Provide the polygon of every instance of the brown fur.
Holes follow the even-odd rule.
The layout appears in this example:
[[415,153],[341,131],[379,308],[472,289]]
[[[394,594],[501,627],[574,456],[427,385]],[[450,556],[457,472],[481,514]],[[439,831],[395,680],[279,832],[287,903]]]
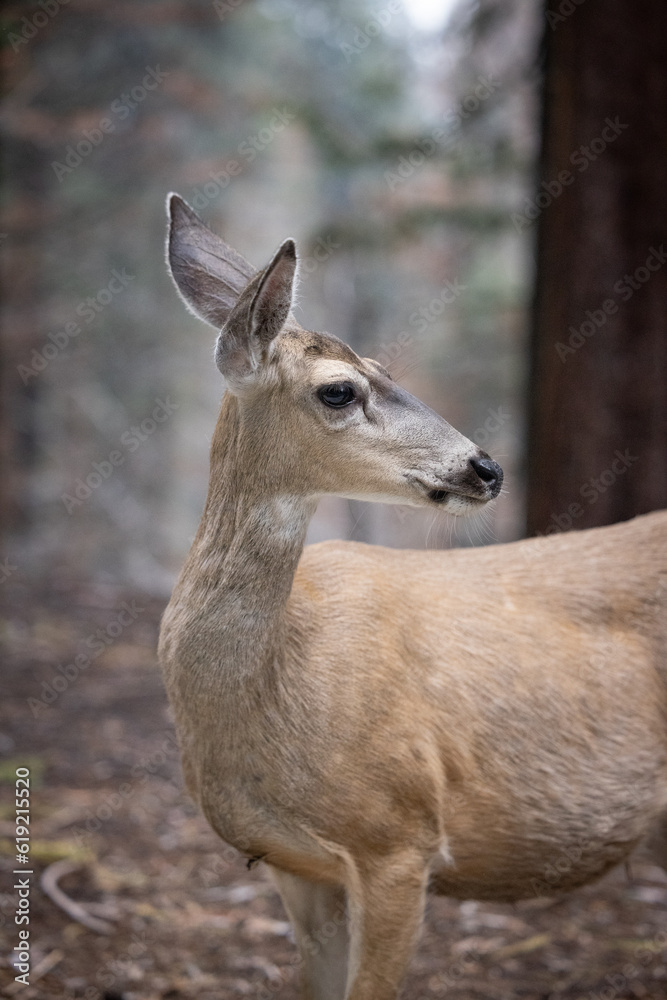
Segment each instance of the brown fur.
[[[604,873],[649,837],[656,861],[666,866],[667,766],[667,513],[655,513],[621,525],[470,551],[415,552],[335,541],[302,548],[307,525],[321,493],[336,492],[430,505],[419,476],[446,488],[454,512],[481,507],[491,494],[469,466],[479,450],[393,382],[375,363],[362,359],[334,338],[301,330],[285,310],[285,290],[292,280],[289,246],[244,292],[239,281],[237,306],[214,317],[224,321],[217,356],[234,391],[225,395],[211,450],[211,481],[202,522],[163,621],[159,653],[181,740],[187,785],[219,835],[249,857],[261,857],[271,869],[292,919],[304,962],[305,996],[315,1000],[394,1000],[418,933],[427,888],[461,898],[508,900],[576,887]],[[320,364],[342,365],[365,386],[364,412],[329,413],[312,393],[328,370]],[[204,281],[206,303],[197,302],[197,271],[190,272],[181,241],[196,248],[198,223],[173,201],[172,243],[197,311],[211,315],[215,273]],[[260,311],[263,330],[278,326],[274,338],[250,333]]]

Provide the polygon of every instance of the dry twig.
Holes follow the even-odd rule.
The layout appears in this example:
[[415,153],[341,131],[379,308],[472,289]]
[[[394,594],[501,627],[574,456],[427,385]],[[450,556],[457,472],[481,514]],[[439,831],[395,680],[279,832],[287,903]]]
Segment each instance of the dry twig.
[[43,873],[40,882],[42,890],[52,901],[73,919],[94,932],[101,934],[111,934],[114,930],[113,924],[93,916],[84,907],[66,895],[58,885],[59,879],[83,867],[80,863],[67,859],[63,859],[50,864]]

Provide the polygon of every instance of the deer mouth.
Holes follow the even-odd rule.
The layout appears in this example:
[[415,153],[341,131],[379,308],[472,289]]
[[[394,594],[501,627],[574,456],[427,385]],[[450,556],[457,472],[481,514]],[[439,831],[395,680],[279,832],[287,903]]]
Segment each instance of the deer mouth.
[[[490,498],[474,496],[462,490],[449,488],[447,489],[431,484],[416,477],[412,481],[418,485],[423,493],[430,502],[439,506],[444,506],[449,500],[453,501],[457,500],[461,502],[471,509],[484,506]],[[461,511],[456,511],[452,510],[451,513],[460,513]]]
[[429,489],[427,493],[429,500],[438,505],[443,505],[450,499],[462,502],[472,509],[483,506],[488,502],[486,498],[473,497],[465,493],[453,490],[447,491],[440,489]]

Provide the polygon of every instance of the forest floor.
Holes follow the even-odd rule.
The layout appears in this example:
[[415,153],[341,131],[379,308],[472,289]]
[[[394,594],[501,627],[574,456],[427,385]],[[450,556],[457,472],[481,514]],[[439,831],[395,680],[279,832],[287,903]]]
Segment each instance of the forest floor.
[[[161,607],[149,599],[98,588],[42,598],[9,585],[4,583],[6,648],[0,716],[0,843],[2,847],[0,996],[44,1000],[187,1000],[232,1000],[297,1000],[296,954],[282,905],[261,865],[249,872],[242,858],[221,844],[183,791],[176,744],[154,651]],[[566,1000],[667,999],[667,878],[656,869],[634,861],[630,872],[620,868],[594,886],[553,900],[533,899],[510,907],[432,898],[418,951],[404,987],[405,1000]],[[14,789],[16,767],[31,769],[31,866],[15,862]],[[59,885],[66,895],[107,924],[107,933],[93,932],[54,903],[39,887],[42,874],[52,877],[62,861]],[[30,986],[17,984],[10,960],[21,927],[30,929]],[[17,878],[29,883],[29,924],[16,926]],[[99,648],[105,649],[88,664],[77,669],[75,657]],[[13,876],[16,868],[35,874]]]

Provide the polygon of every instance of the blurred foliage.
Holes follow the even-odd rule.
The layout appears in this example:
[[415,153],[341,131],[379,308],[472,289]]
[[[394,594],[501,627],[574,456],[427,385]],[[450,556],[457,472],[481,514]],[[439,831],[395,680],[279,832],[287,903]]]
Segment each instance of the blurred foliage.
[[29,778],[31,787],[40,787],[42,783],[45,766],[45,761],[40,757],[32,756],[26,757],[24,756],[20,758],[6,758],[0,762],[0,784],[6,784],[15,786],[17,778],[16,769],[23,769],[27,768],[30,772]]

